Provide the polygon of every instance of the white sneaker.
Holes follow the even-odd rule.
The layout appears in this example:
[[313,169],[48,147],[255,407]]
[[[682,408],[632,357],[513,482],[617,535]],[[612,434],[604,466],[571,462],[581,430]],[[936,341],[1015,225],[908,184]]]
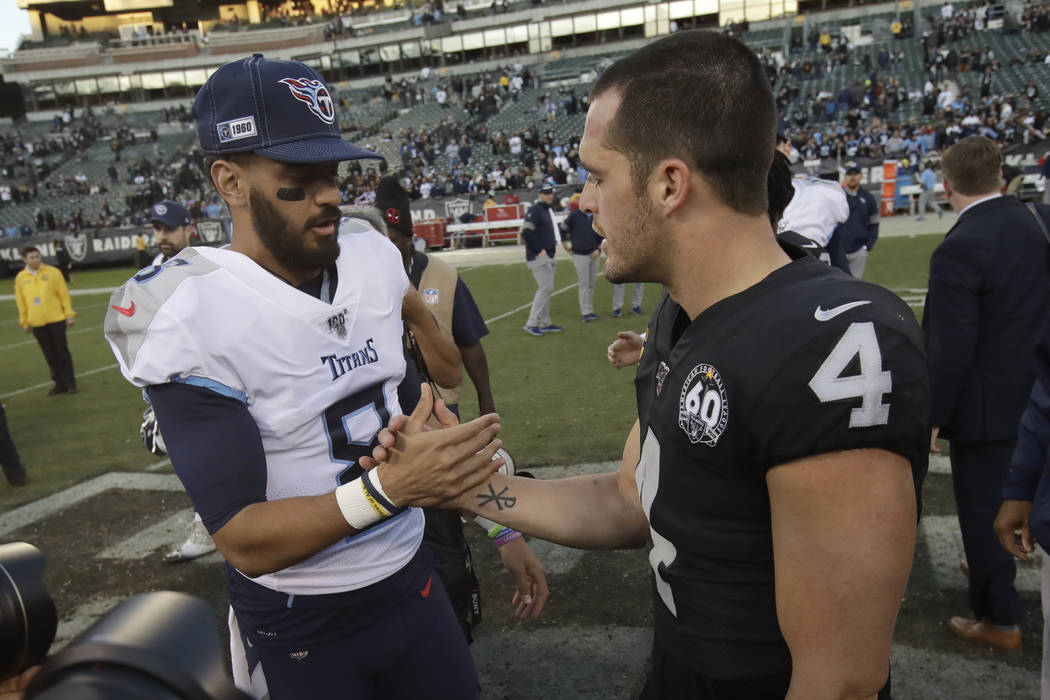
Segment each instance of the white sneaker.
[[164,561],[168,563],[176,563],[191,560],[212,552],[216,549],[215,545],[202,522],[198,520],[194,520],[187,540],[164,556]]

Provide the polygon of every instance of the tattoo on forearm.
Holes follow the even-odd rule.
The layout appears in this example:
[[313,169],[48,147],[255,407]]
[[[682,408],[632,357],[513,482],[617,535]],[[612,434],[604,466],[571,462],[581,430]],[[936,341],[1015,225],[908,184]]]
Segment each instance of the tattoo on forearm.
[[510,488],[506,486],[497,493],[492,485],[488,484],[488,493],[477,493],[478,505],[480,507],[494,503],[499,511],[515,507],[516,502],[516,497],[505,495]]

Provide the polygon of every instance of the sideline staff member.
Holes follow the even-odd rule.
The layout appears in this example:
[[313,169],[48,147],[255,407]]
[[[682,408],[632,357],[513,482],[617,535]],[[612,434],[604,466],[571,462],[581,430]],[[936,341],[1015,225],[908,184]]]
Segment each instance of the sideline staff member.
[[43,263],[39,249],[31,245],[22,247],[22,258],[26,266],[15,278],[15,297],[19,315],[19,323],[26,332],[33,334],[39,345],[50,369],[51,377],[55,384],[48,394],[77,393],[75,372],[66,337],[66,327],[74,325],[76,314],[72,307],[69,291],[62,274],[59,269]]
[[542,183],[538,190],[538,201],[531,206],[525,215],[521,230],[521,235],[525,245],[527,265],[538,285],[524,330],[531,335],[539,337],[549,333],[563,331],[562,327],[552,323],[550,317],[550,308],[554,285],[556,266],[554,258],[557,244],[561,240],[559,227],[554,218],[552,207],[554,195],[553,187],[547,183]]
[[[993,528],[1023,412],[1035,380],[1035,348],[1050,305],[1050,247],[1034,214],[1014,197],[1000,195],[1001,152],[995,142],[985,137],[968,137],[949,148],[941,158],[945,192],[958,219],[931,256],[929,282],[923,324],[926,331],[931,391],[931,451],[937,437],[949,438],[952,479],[968,569],[969,601],[974,617],[955,616],[948,621],[949,630],[965,640],[1005,651],[1021,647],[1021,601],[1014,586],[1015,566],[1012,555],[1002,550]],[[1039,215],[1045,219],[1049,209],[1038,204]]]
[[[891,639],[914,553],[919,487],[926,470],[928,393],[921,334],[909,308],[895,295],[825,266],[798,248],[778,245],[767,212],[766,180],[772,157],[776,110],[762,64],[742,42],[719,34],[691,31],[657,40],[606,69],[594,84],[579,156],[590,174],[580,204],[605,238],[606,274],[613,283],[644,281],[665,284],[668,294],[655,311],[636,379],[639,420],[629,435],[619,473],[543,481],[498,475],[451,503],[543,539],[581,548],[640,546],[651,538],[655,588],[654,660],[644,697],[768,700],[887,696]],[[373,456],[399,464],[427,434],[396,417]]]

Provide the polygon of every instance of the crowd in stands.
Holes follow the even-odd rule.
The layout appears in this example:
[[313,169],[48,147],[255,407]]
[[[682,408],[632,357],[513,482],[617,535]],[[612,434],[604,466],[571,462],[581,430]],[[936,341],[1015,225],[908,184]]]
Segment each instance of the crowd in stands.
[[[941,150],[972,134],[986,136],[1005,146],[1031,143],[1047,137],[1048,112],[1040,107],[1038,87],[1031,80],[1019,94],[992,91],[1003,58],[1012,65],[1050,62],[1050,50],[1030,50],[1017,56],[997,57],[992,49],[971,43],[988,27],[990,4],[956,10],[946,1],[938,13],[923,18],[918,39],[927,79],[921,89],[905,90],[897,76],[905,54],[895,41],[872,49],[851,49],[843,37],[811,39],[809,51],[779,65],[769,51],[762,55],[772,79],[777,81],[776,99],[780,118],[779,129],[789,135],[799,158],[809,160],[818,158],[905,157],[915,164],[929,152]],[[806,89],[806,83],[847,64],[857,68],[862,76],[833,94],[826,89]],[[1050,5],[1027,7],[1022,24],[1025,31],[1038,32],[1049,26]],[[910,103],[921,116],[900,117],[897,112]],[[976,91],[960,75],[980,74]]]
[[[1015,55],[998,56],[982,38],[994,11],[988,3],[957,10],[947,1],[914,27],[894,20],[891,40],[854,48],[840,29],[814,27],[803,40],[799,36],[785,55],[764,48],[759,52],[774,90],[781,130],[792,142],[795,160],[897,157],[917,167],[926,156],[970,135],[984,135],[1006,146],[1032,143],[1048,136],[1050,117],[1042,105],[1039,87],[1032,80],[1016,94],[997,89],[1003,65],[1050,65],[1050,49],[1027,49]],[[506,67],[466,77],[441,75],[429,69],[396,80],[389,75],[381,87],[354,96],[365,104],[364,113],[346,95],[339,100],[349,116],[342,120],[344,131],[363,144],[388,155],[388,161],[355,161],[345,166],[339,183],[346,202],[370,203],[380,176],[395,170],[413,199],[476,195],[480,199],[501,191],[532,188],[542,182],[570,186],[580,184],[586,176],[579,161],[579,126],[588,106],[585,86],[540,89],[536,73],[516,62]],[[121,190],[97,211],[77,211],[59,219],[42,207],[34,217],[38,228],[79,231],[86,227],[138,224],[153,201],[177,197],[199,212],[222,206],[211,191],[199,151],[171,157],[158,152],[121,161],[121,151],[144,136],[125,125],[104,128],[89,110],[75,118],[68,112],[57,116],[51,132],[24,139],[18,131],[0,136],[0,205],[32,203],[39,193],[71,196]],[[114,161],[107,166],[108,182],[91,182],[73,168],[48,178],[56,160],[71,160],[100,138],[108,138]],[[1050,29],[1050,2],[1030,5],[1003,30],[1036,33]],[[439,21],[445,9],[441,2],[415,8],[420,22]],[[162,110],[162,121],[187,123],[192,119],[185,105]],[[901,80],[916,64],[916,54],[927,78],[921,87]],[[727,28],[747,39],[747,24],[733,24]],[[510,108],[524,117],[491,121]],[[423,106],[427,122],[411,118],[411,109]]]

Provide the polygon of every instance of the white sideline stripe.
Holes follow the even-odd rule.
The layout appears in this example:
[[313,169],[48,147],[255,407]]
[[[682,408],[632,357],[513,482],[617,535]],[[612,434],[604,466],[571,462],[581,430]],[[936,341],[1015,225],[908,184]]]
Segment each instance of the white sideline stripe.
[[175,475],[126,472],[110,472],[83,483],[72,486],[60,492],[23,506],[0,516],[0,536],[5,536],[14,531],[53,515],[84,500],[110,489],[120,489],[183,492],[183,486]]
[[[4,394],[0,395],[0,400],[8,398],[42,388],[49,386],[53,382],[46,382],[27,387]],[[76,373],[78,378],[91,375],[118,367],[117,363],[112,364],[97,368],[84,372]]]
[[184,539],[194,518],[192,507],[176,513],[161,521],[141,530],[96,554],[96,558],[135,561],[145,559],[158,548],[180,542]]
[[[509,317],[523,310],[531,308],[532,303],[531,301],[527,303],[509,311],[489,319],[486,319],[483,323],[488,324]],[[552,292],[552,297],[579,286],[577,282]],[[598,274],[599,277],[603,277],[603,272]]]
[[[967,582],[959,568],[959,564],[965,557],[957,515],[923,516],[919,526],[919,536],[926,544],[929,554],[929,561],[933,569],[933,576],[938,588],[961,590],[967,590]],[[1028,563],[1017,561],[1017,573],[1014,587],[1019,591],[1039,594],[1041,589],[1041,576],[1040,571],[1041,553],[1038,547]]]
[[930,454],[929,459],[929,473],[933,474],[950,475],[951,473],[950,459],[947,455],[939,454]]
[[[36,340],[33,339],[2,346],[0,346],[0,350],[10,349],[27,345],[36,344]],[[79,329],[74,331],[67,331],[67,335],[71,335],[88,332],[95,331],[102,328],[102,324],[101,325],[93,326]]]
[[[119,287],[110,287],[108,288],[95,288],[70,290],[70,296],[87,296],[105,294],[110,294]],[[15,297],[14,294],[7,294],[3,295],[0,295],[0,301],[14,301]]]
[[159,471],[163,469],[171,464],[169,457],[148,466],[145,469],[146,472],[155,472]]

